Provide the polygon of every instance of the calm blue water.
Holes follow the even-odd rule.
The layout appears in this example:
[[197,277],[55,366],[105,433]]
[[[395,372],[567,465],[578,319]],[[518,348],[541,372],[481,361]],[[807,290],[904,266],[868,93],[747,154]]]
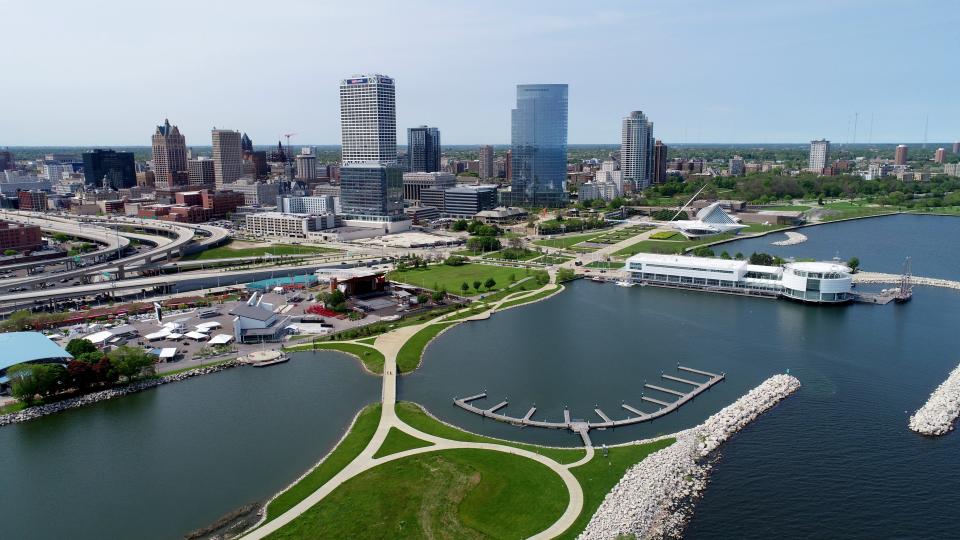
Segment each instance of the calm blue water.
[[757,238],[738,240],[713,247],[718,254],[725,250],[731,255],[741,252],[748,257],[753,252],[765,252],[783,257],[810,258],[825,260],[838,256],[845,261],[853,257],[858,257],[864,270],[880,272],[901,273],[906,256],[912,257],[913,274],[922,276],[953,279],[960,279],[960,251],[956,235],[958,218],[954,217],[901,214],[892,216],[856,220],[805,227],[797,230],[808,237],[807,242],[791,246],[775,246],[770,243],[786,239],[786,234],[778,233]]
[[267,498],[294,480],[332,449],[361,406],[379,399],[380,378],[364,374],[353,358],[334,352],[297,353],[290,362],[262,369],[243,367],[192,379],[16,425],[0,427],[0,508],[1,538],[12,540],[176,539],[241,506]]
[[[563,404],[569,405],[574,417],[591,417],[595,403],[610,416],[619,416],[621,399],[637,406],[640,386],[680,363],[727,374],[728,380],[672,415],[653,424],[590,433],[596,444],[622,442],[695,425],[770,375],[788,369],[803,382],[803,389],[725,444],[709,485],[686,536],[693,538],[944,538],[960,536],[960,468],[960,433],[929,440],[906,429],[907,418],[960,361],[960,293],[917,286],[913,301],[905,305],[817,307],[787,302],[641,287],[628,289],[580,281],[553,299],[451,329],[428,348],[422,369],[401,380],[400,397],[420,402],[441,418],[474,431],[526,441],[573,445],[579,440],[569,433],[496,424],[452,407],[450,398],[488,390],[491,404],[509,396],[511,413],[521,417],[532,402],[542,409],[536,417],[561,418]],[[828,251],[839,242],[824,237],[830,230],[862,248],[855,252],[869,269],[897,272],[901,253],[910,252],[918,274],[960,279],[954,252],[943,239],[960,237],[960,219],[902,216],[818,227],[803,231]],[[878,255],[866,238],[879,232],[898,245],[896,253]]]

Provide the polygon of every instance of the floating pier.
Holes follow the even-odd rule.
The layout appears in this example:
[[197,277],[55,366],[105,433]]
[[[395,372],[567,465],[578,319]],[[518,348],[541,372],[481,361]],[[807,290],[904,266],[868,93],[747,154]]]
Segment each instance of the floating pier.
[[645,395],[640,396],[642,401],[659,405],[659,409],[653,412],[645,412],[624,402],[620,407],[634,415],[621,419],[613,419],[596,407],[594,411],[601,421],[572,421],[569,409],[565,407],[562,421],[533,420],[533,416],[537,409],[532,405],[522,418],[514,417],[499,412],[510,404],[506,399],[489,408],[481,408],[471,403],[475,401],[487,398],[487,393],[483,392],[464,398],[457,398],[453,401],[456,406],[483,417],[520,426],[528,426],[552,429],[568,429],[580,435],[586,445],[590,445],[589,429],[605,429],[651,421],[674,411],[700,394],[726,378],[724,373],[718,374],[684,366],[678,365],[676,370],[707,377],[707,381],[699,382],[667,374],[661,374],[662,379],[695,387],[687,392],[663,386],[644,384],[644,388],[648,388],[678,398],[674,401],[665,401]]

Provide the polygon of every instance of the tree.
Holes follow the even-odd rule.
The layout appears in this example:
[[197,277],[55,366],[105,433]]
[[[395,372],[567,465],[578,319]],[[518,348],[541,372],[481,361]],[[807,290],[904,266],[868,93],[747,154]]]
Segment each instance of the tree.
[[860,261],[858,257],[853,257],[847,261],[847,265],[851,270],[855,274],[858,270],[860,265]]
[[730,260],[731,258],[730,254],[726,251],[723,251],[720,256],[720,258],[726,260]]
[[80,360],[73,360],[67,366],[67,371],[69,376],[70,384],[80,390],[85,390],[91,386],[96,380],[96,375],[94,371],[92,363]]
[[483,286],[488,290],[489,290],[493,289],[496,285],[496,281],[491,277],[485,280]]
[[325,307],[337,311],[344,311],[346,308],[346,297],[344,293],[338,289],[335,289],[329,293],[324,303]]
[[743,253],[739,252],[738,251],[734,257],[737,260],[743,260],[744,258],[744,257]]
[[452,224],[451,229],[459,232],[467,230],[469,224],[467,220],[461,219],[456,221]]
[[769,266],[773,266],[775,262],[774,257],[768,254],[764,253],[758,253],[754,252],[756,253],[752,253],[749,259],[749,264]]
[[455,255],[450,255],[443,263],[450,266],[461,266],[467,262],[466,257],[459,256]]
[[559,268],[556,274],[556,279],[557,283],[560,283],[573,280],[575,277],[575,273],[572,269],[566,268]]
[[86,339],[80,338],[73,338],[68,343],[65,349],[69,353],[76,358],[86,353],[96,352],[97,348],[94,344]]
[[436,290],[431,294],[432,299],[435,303],[439,303],[443,301],[445,296],[446,291],[442,289],[438,290]]
[[7,249],[3,251],[3,255],[6,256],[12,256],[18,254],[17,250],[11,249]]
[[58,242],[62,243],[67,241],[69,240],[69,236],[64,233],[60,232],[53,234],[53,239]]
[[424,293],[421,293],[417,295],[417,300],[418,304],[425,304],[429,301],[430,297],[430,296]]
[[474,282],[473,280],[473,287],[478,293],[482,284],[479,280],[475,280]]
[[695,248],[692,252],[694,256],[701,257],[714,257],[715,255],[714,251],[710,247],[706,246],[700,246]]
[[516,277],[515,273],[511,273],[509,276],[509,280],[511,283],[516,282]]
[[154,357],[148,354],[142,349],[135,347],[125,346],[121,346],[108,353],[107,358],[113,371],[117,376],[131,380],[140,376],[144,371],[149,369],[151,371],[154,364]]
[[48,396],[59,391],[64,388],[69,378],[67,371],[61,364],[19,364],[8,369],[8,376],[11,381],[11,391],[14,396],[27,404],[32,403],[36,395]]
[[465,282],[463,282],[460,287],[464,294],[468,293],[470,286]]

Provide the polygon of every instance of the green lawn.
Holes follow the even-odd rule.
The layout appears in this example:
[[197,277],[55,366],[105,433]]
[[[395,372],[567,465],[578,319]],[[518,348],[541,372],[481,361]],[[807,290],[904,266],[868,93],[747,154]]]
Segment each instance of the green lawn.
[[341,251],[336,249],[310,245],[268,244],[262,246],[245,248],[231,248],[229,241],[227,244],[186,256],[182,260],[205,260],[244,257],[253,257],[271,254],[276,256],[283,255],[308,255],[322,253],[332,253]]
[[329,342],[318,342],[316,343],[309,343],[287,348],[284,350],[291,351],[334,350],[346,353],[356,357],[360,360],[369,371],[378,374],[382,374],[385,361],[383,354],[376,349],[355,343]]
[[863,206],[859,207],[855,206],[847,207],[837,207],[829,206],[831,212],[820,216],[821,221],[831,221],[861,217],[865,217],[888,214],[895,214],[899,209],[892,207],[867,207]]
[[760,208],[760,210],[779,211],[805,211],[810,209],[810,206],[800,205],[775,205],[773,206],[764,206]]
[[540,256],[540,253],[532,250],[526,250],[520,254],[518,258],[511,259],[506,257],[503,251],[498,251],[486,253],[484,257],[488,258],[504,260],[526,261]]
[[681,234],[677,232],[673,231],[659,231],[649,236],[650,239],[655,240],[685,240],[685,237]]
[[534,294],[530,296],[505,302],[501,305],[499,309],[503,309],[522,304],[533,302],[549,296],[555,292],[557,288],[552,288]]
[[9,403],[0,407],[0,415],[9,414],[13,413],[18,412],[27,408],[27,404],[20,401]]
[[364,449],[372,438],[379,423],[382,405],[377,403],[368,406],[360,412],[350,431],[331,453],[316,467],[303,478],[278,496],[266,506],[266,521],[272,520],[294,506],[319,488],[348,464]]
[[456,449],[426,453],[389,462],[367,471],[347,481],[327,497],[295,520],[268,537],[272,539],[335,538],[368,538],[507,539],[526,538],[546,528],[560,516],[568,503],[569,496],[561,479],[548,468],[532,460],[506,453],[469,449]]
[[405,423],[418,430],[435,436],[457,441],[501,444],[527,450],[550,458],[562,464],[573,463],[585,456],[584,450],[576,448],[561,448],[543,447],[496,439],[466,432],[438,421],[429,415],[416,403],[400,401],[396,405],[396,415]]
[[540,246],[566,249],[571,247],[576,244],[590,240],[600,235],[600,233],[595,233],[580,235],[568,236],[534,241],[533,243]]
[[575,523],[558,538],[567,539],[575,539],[583,530],[607,494],[619,481],[628,469],[651,454],[674,443],[676,439],[668,438],[656,442],[639,445],[620,446],[608,448],[608,457],[604,457],[602,449],[597,449],[594,457],[590,462],[570,470],[579,481],[584,493],[584,507]]
[[455,323],[438,323],[429,325],[419,331],[404,343],[397,355],[397,367],[399,373],[407,373],[415,370],[418,366],[425,347],[433,338],[446,328]]
[[549,255],[545,255],[532,261],[542,264],[546,264],[550,265],[555,264],[561,264],[568,261],[572,260],[572,257],[565,256]]
[[625,263],[622,261],[592,261],[585,266],[588,268],[613,269],[619,269],[624,267]]
[[427,442],[405,433],[394,427],[391,427],[384,442],[376,452],[373,457],[378,458],[407,450],[429,446],[433,446],[433,443]]
[[[412,269],[404,271],[393,271],[388,274],[388,279],[432,290],[443,288],[454,294],[462,294],[461,285],[465,282],[471,287],[467,294],[477,294],[472,287],[474,281],[483,282],[492,277],[497,283],[492,290],[497,290],[512,284],[511,275],[517,280],[529,275],[529,270],[472,263],[459,266],[451,266],[443,264],[432,265],[424,269]],[[481,286],[480,292],[486,292],[485,288]]]
[[375,337],[369,337],[371,338],[366,338],[357,340],[358,343],[361,343],[369,345],[373,345],[375,342],[377,338]]
[[690,240],[643,240],[616,252],[615,256],[628,257],[638,253],[681,254],[690,249],[701,245],[753,235],[787,228],[789,225],[775,225],[749,224],[746,228],[741,230],[739,236],[727,233]]

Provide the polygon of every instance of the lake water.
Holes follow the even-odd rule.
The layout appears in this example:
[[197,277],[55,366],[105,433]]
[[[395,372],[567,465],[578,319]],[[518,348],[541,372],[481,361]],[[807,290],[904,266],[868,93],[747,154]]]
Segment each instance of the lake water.
[[265,499],[301,475],[333,447],[360,408],[380,398],[380,378],[364,374],[354,358],[335,352],[297,353],[289,363],[261,369],[242,367],[188,380],[20,424],[0,427],[0,470],[4,479],[0,519],[6,539],[176,539],[247,503]]
[[[614,418],[624,417],[621,402],[651,410],[639,400],[644,381],[657,385],[661,371],[673,374],[677,364],[728,374],[728,379],[672,414],[648,424],[590,433],[596,444],[625,442],[694,426],[771,375],[789,370],[801,379],[804,388],[724,444],[710,484],[686,535],[692,538],[801,538],[956,537],[960,518],[953,510],[960,504],[960,433],[929,440],[906,429],[907,418],[960,361],[960,292],[917,287],[913,301],[905,305],[818,307],[787,302],[645,287],[623,288],[580,280],[552,299],[451,328],[428,347],[422,369],[399,380],[399,398],[417,401],[444,420],[484,434],[542,443],[576,446],[580,439],[569,432],[515,427],[485,420],[454,407],[451,399],[488,390],[490,404],[509,397],[508,413],[520,416],[535,402],[538,418],[561,419],[566,404],[575,418],[593,418],[595,405]],[[379,398],[380,378],[364,375],[354,359],[335,352],[297,353],[292,362],[264,369],[237,368],[29,422],[0,428],[0,467],[4,480],[0,518],[6,539],[177,538],[242,505],[271,496],[333,448],[357,410]],[[798,257],[858,256],[867,270],[898,272],[904,256],[911,255],[917,275],[960,279],[955,239],[960,237],[960,219],[922,216],[896,216],[808,228],[808,243],[781,248],[768,245],[774,238],[739,241],[730,251],[762,251]]]
[[[917,286],[912,303],[818,307],[778,301],[645,287],[624,288],[581,281],[549,300],[453,328],[428,347],[422,368],[401,381],[399,397],[423,403],[440,418],[480,433],[534,442],[573,445],[580,440],[568,432],[516,427],[483,419],[452,406],[452,398],[488,390],[490,405],[508,397],[511,405],[503,411],[521,417],[534,402],[538,408],[537,418],[561,419],[563,406],[568,404],[574,418],[597,418],[592,411],[596,404],[611,417],[624,417],[620,402],[639,406],[641,386],[675,370],[676,363],[727,374],[727,380],[674,413],[653,423],[590,433],[595,444],[624,442],[695,425],[772,374],[788,370],[802,381],[804,388],[725,444],[710,484],[686,535],[691,538],[889,538],[956,537],[960,522],[960,467],[960,433],[929,440],[906,429],[907,418],[960,361],[960,293]],[[763,251],[798,257],[829,257],[842,245],[841,257],[859,256],[867,269],[897,273],[904,255],[913,256],[915,273],[960,280],[954,239],[960,238],[960,219],[923,216],[897,216],[803,229],[810,242],[776,250],[767,248],[771,239],[745,240],[741,244],[763,242]]]

